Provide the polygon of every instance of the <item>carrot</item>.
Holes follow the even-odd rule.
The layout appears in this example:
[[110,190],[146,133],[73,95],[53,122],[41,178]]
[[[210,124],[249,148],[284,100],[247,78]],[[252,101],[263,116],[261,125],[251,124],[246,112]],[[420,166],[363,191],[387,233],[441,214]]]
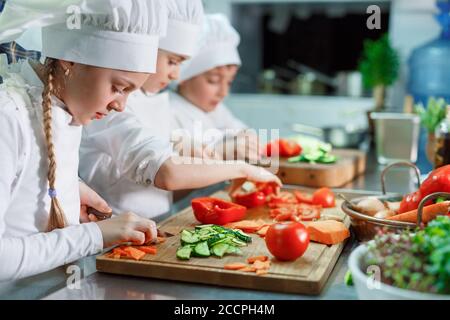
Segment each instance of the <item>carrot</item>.
[[259,269],[261,270],[256,270],[256,275],[260,276],[263,275],[268,274],[269,271],[266,269]]
[[333,220],[326,220],[324,221],[318,221],[312,222],[308,224],[307,229],[309,234],[310,240],[329,245],[336,244],[341,242],[348,238],[350,235],[349,229],[341,222]]
[[128,256],[128,252],[123,249],[122,247],[117,247],[119,248],[114,248],[112,253],[113,255]]
[[268,229],[269,229],[270,225],[268,225],[263,227],[257,231],[257,234],[262,237],[265,237],[266,234]]
[[225,227],[235,229],[239,229],[245,232],[253,233],[259,230],[265,223],[265,222],[250,220],[242,220],[237,222],[226,224]]
[[164,237],[157,237],[157,240],[159,244],[164,243],[166,240],[166,238]]
[[157,248],[152,246],[139,246],[137,249],[142,251],[148,254],[153,254],[153,255],[157,253]]
[[129,257],[133,258],[134,260],[138,260],[142,259],[145,255],[146,253],[138,249],[131,247],[127,247],[123,250],[127,252]]
[[266,263],[259,260],[256,260],[252,265],[253,268],[257,270],[268,269],[268,265]]
[[[426,223],[434,219],[439,215],[444,215],[448,213],[450,208],[450,201],[441,202],[423,207],[422,219],[422,223]],[[417,209],[409,211],[386,218],[389,220],[409,222],[416,223],[417,219],[418,210]]]
[[237,262],[235,263],[226,264],[224,267],[224,269],[229,270],[239,270],[247,267],[247,265],[243,263]]
[[249,267],[247,266],[245,267],[240,269],[237,271],[248,272],[254,272],[257,270],[253,267]]
[[263,255],[250,257],[246,261],[250,264],[254,263],[255,261],[259,261],[263,262],[268,260],[268,256]]

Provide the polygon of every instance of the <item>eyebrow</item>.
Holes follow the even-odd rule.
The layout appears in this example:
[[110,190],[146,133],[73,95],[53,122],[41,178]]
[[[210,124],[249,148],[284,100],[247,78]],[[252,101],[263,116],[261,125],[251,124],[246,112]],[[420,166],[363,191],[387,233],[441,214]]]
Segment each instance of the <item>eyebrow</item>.
[[133,90],[137,89],[139,87],[134,82],[125,76],[120,76],[115,79],[115,80],[122,83],[123,84],[125,84]]

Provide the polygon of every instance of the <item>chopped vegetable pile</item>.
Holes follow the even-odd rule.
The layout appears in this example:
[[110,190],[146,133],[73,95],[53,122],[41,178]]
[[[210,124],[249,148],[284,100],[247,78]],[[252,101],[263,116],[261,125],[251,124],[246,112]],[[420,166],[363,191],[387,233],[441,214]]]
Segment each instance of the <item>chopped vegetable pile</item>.
[[242,252],[240,248],[245,246],[252,241],[251,237],[240,230],[234,230],[217,225],[197,225],[194,230],[182,230],[181,235],[181,245],[178,249],[176,255],[179,260],[189,260],[191,256],[202,257],[208,257],[212,255],[219,257],[222,257],[226,254],[241,254]]

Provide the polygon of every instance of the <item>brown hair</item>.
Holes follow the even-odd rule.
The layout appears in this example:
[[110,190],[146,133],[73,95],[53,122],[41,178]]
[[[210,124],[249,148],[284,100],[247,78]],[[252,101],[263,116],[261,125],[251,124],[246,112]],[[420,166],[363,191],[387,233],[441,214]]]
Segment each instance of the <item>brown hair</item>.
[[57,60],[47,58],[45,62],[45,70],[47,79],[42,95],[43,118],[44,130],[47,148],[48,160],[48,172],[47,176],[49,184],[49,195],[51,198],[51,205],[49,215],[48,228],[47,226],[48,232],[58,228],[64,228],[67,224],[66,218],[63,210],[57,198],[55,186],[56,174],[56,159],[52,134],[52,103],[51,98],[54,91],[54,85],[53,81],[57,64]]

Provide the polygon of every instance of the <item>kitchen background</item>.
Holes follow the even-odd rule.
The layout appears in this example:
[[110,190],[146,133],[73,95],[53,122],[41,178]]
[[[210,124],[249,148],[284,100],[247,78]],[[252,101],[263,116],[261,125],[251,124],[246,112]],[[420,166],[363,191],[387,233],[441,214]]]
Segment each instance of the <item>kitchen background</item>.
[[[413,50],[440,36],[442,29],[435,16],[439,11],[434,0],[383,0],[375,1],[353,0],[283,0],[204,0],[206,12],[222,12],[228,16],[241,35],[240,53],[244,64],[239,72],[227,103],[234,113],[255,128],[280,128],[280,135],[290,135],[306,125],[316,127],[346,127],[353,131],[367,130],[369,126],[367,112],[375,107],[372,90],[363,88],[361,74],[358,70],[358,64],[363,54],[365,39],[375,40],[388,33],[391,46],[395,49],[399,57],[398,79],[386,90],[385,111],[403,112],[404,108],[411,109],[413,102],[408,98],[410,58]],[[366,22],[370,15],[366,8],[376,4],[381,10],[381,29],[367,29]],[[450,63],[440,67],[450,73]],[[367,148],[368,144],[361,143],[360,147]]]

